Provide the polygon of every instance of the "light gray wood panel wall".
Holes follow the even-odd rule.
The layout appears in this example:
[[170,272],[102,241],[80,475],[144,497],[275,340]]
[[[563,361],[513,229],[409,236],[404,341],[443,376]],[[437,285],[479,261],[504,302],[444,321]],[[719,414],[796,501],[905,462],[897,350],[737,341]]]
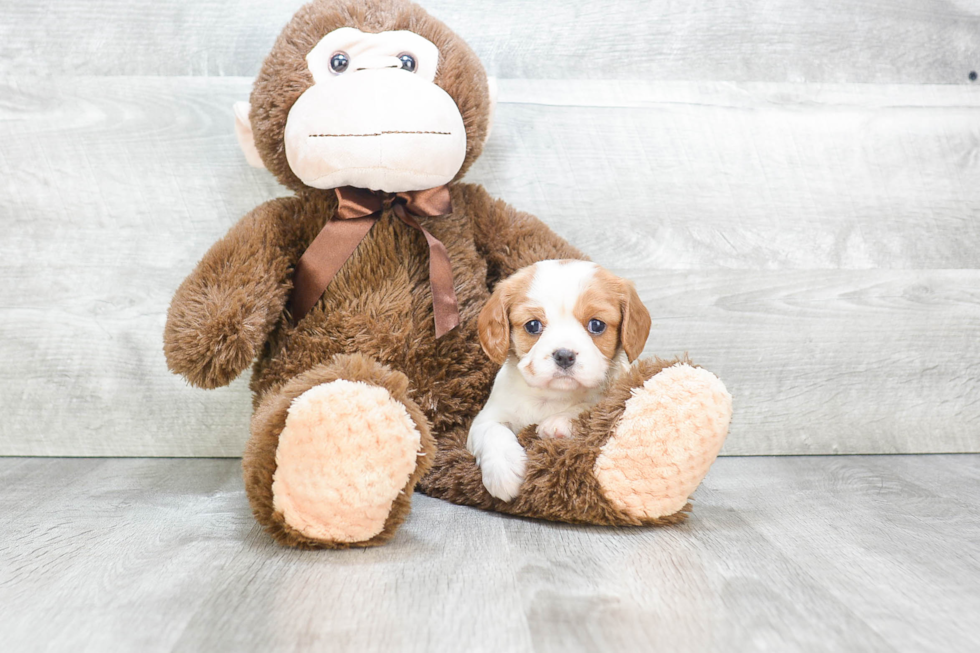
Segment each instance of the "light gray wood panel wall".
[[[980,364],[980,84],[798,84],[786,67],[802,69],[823,58],[827,80],[945,81],[960,29],[974,27],[979,3],[945,5],[852,3],[818,13],[803,3],[765,4],[750,27],[730,12],[750,5],[611,3],[604,19],[627,32],[644,21],[689,44],[654,56],[654,37],[613,39],[592,14],[600,4],[565,2],[552,18],[555,59],[547,59],[529,30],[549,4],[430,4],[432,10],[470,39],[493,72],[526,79],[502,79],[494,133],[469,177],[520,208],[534,212],[596,260],[636,279],[655,316],[647,353],[671,356],[685,352],[720,375],[735,393],[736,415],[726,453],[980,451],[977,393]],[[5,282],[0,289],[0,455],[240,455],[247,432],[249,401],[243,380],[211,394],[193,389],[165,371],[160,336],[171,293],[205,250],[246,211],[283,191],[267,173],[247,168],[234,141],[230,104],[249,95],[250,77],[217,76],[254,70],[292,5],[69,3],[56,12],[32,3],[0,6],[0,267]],[[890,44],[905,34],[906,78],[888,72],[895,53],[851,44],[865,55],[832,57],[798,33],[829,30],[842,15],[878,16],[878,41]],[[553,81],[555,61],[575,59],[563,38],[591,29],[595,64]],[[711,71],[703,36],[708,23],[731,67]],[[771,79],[734,70],[767,70],[773,82],[716,82],[711,79]],[[920,51],[908,46],[916,37],[944,45]],[[775,35],[804,49],[792,52],[772,41]]]
[[[763,87],[770,100],[758,89],[709,84],[586,87],[579,92],[504,81],[493,138],[472,176],[512,203],[533,211],[609,267],[636,279],[655,316],[648,352],[669,357],[686,351],[730,383],[738,409],[727,453],[976,450],[977,332],[980,316],[976,265],[980,239],[980,187],[967,181],[977,171],[971,120],[980,102],[975,91],[959,88],[847,87],[802,91],[795,86]],[[281,191],[268,174],[244,166],[229,127],[228,105],[249,88],[245,79],[87,78],[7,90],[15,105],[3,114],[4,239],[0,245],[5,279],[2,331],[7,364],[2,373],[2,451],[14,454],[144,455],[238,455],[247,432],[248,401],[244,384],[213,393],[192,390],[165,371],[159,341],[170,293],[209,245],[248,209]],[[904,128],[865,139],[858,125],[875,119]],[[780,121],[796,120],[798,128],[767,138]],[[819,165],[821,151],[848,168]],[[961,270],[918,271],[918,266]]]
[[[967,83],[969,71],[980,67],[980,3],[975,0],[893,0],[889,2],[838,0],[817,3],[798,0],[778,0],[761,3],[750,0],[616,0],[608,3],[591,0],[496,0],[492,2],[426,1],[421,4],[465,37],[492,73],[505,78],[728,80],[753,81],[917,83]],[[190,3],[183,0],[70,0],[66,2],[9,2],[0,8],[0,73],[27,71],[60,74],[135,75],[254,75],[279,31],[302,1],[212,0]]]
[[561,224],[561,232],[597,254],[616,252],[607,262],[676,269],[974,268],[980,263],[980,190],[975,183],[980,167],[980,87],[629,82],[565,84],[538,80],[501,83],[501,129],[493,133],[486,152],[471,172],[493,192],[534,213]]

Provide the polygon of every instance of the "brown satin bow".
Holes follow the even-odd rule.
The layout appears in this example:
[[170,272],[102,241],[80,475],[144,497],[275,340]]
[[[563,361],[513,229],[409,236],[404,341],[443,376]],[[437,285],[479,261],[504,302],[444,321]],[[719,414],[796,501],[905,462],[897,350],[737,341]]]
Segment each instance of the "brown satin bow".
[[448,185],[425,190],[398,193],[392,196],[350,186],[335,189],[338,200],[338,208],[334,219],[328,221],[301,257],[295,269],[293,290],[288,309],[295,323],[302,319],[317,302],[329,284],[380,216],[388,197],[394,214],[404,223],[422,232],[428,244],[430,257],[429,268],[437,339],[459,325],[459,315],[449,256],[443,244],[418,223],[415,216],[438,216],[452,213],[452,204]]

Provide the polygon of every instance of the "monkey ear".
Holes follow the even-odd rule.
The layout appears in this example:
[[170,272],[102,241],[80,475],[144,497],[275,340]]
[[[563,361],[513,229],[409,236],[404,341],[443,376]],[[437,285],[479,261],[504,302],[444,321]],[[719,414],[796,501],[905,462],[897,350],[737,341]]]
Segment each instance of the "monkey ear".
[[642,352],[645,346],[651,326],[651,318],[648,310],[641,301],[633,283],[626,280],[623,292],[622,306],[621,343],[630,363],[636,360]]
[[504,289],[499,284],[482,310],[478,319],[478,329],[481,346],[492,361],[498,364],[502,364],[506,361],[510,348],[510,324]]
[[484,140],[484,145],[489,138],[491,132],[494,119],[497,102],[498,92],[498,86],[497,79],[492,76],[488,76],[487,79],[489,99],[488,118],[488,122]]
[[255,146],[252,129],[249,118],[250,106],[250,102],[236,102],[233,106],[233,110],[235,117],[235,130],[238,141],[244,155],[248,163],[252,166],[258,168],[266,168]]

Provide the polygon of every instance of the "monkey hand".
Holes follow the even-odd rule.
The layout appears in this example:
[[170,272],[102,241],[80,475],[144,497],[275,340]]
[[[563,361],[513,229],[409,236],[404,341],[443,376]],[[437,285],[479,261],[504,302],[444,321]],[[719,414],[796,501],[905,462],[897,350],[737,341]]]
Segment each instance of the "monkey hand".
[[183,376],[196,386],[210,388],[227,385],[249,366],[282,316],[290,289],[288,282],[293,259],[282,243],[288,241],[288,225],[295,222],[290,199],[284,198],[261,205],[242,218],[223,239],[215,243],[177,290],[169,308],[164,335],[164,350],[170,370]]
[[164,349],[169,368],[197,386],[210,389],[228,384],[250,365],[265,340],[268,329],[264,312],[256,310],[245,287],[203,287],[200,279],[192,275],[178,290],[169,310],[164,337]]

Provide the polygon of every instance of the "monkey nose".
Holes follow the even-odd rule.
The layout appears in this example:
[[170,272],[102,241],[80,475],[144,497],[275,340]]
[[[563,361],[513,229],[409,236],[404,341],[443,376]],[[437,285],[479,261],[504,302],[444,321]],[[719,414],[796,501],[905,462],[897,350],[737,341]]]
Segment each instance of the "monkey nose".
[[558,366],[563,369],[567,369],[574,365],[576,358],[576,354],[568,349],[562,348],[553,352],[552,356]]

